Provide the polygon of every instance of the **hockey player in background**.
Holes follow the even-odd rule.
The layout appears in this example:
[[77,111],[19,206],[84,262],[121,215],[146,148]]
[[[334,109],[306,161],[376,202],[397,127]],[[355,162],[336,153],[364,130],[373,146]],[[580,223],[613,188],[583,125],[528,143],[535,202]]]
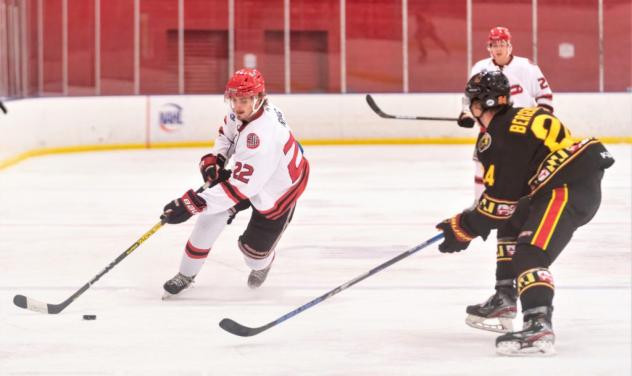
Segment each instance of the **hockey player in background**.
[[[500,70],[475,74],[468,82],[465,93],[470,101],[470,111],[483,128],[477,139],[476,149],[477,157],[484,167],[484,191],[476,207],[468,209],[438,224],[437,228],[444,233],[445,239],[439,246],[440,252],[458,252],[466,249],[472,239],[480,236],[485,240],[491,229],[497,228],[512,239],[515,249],[499,247],[499,252],[509,268],[504,269],[506,280],[517,280],[517,293],[521,302],[523,317],[523,330],[506,333],[496,339],[497,352],[504,355],[553,354],[555,336],[552,325],[554,283],[549,267],[569,242],[575,230],[590,221],[598,210],[601,200],[601,182],[605,169],[614,164],[614,159],[597,139],[589,138],[576,142],[571,139],[569,130],[551,112],[535,107],[513,107],[510,101],[510,82]],[[491,310],[502,306],[506,310],[515,310],[515,303],[505,302],[510,296],[502,296],[498,299],[492,298],[488,305]],[[503,314],[499,308],[495,314]]]
[[[478,62],[471,69],[470,78],[484,71],[502,71],[509,81],[511,99],[515,107],[540,107],[553,113],[552,92],[547,81],[539,67],[528,59],[512,55],[511,33],[506,27],[494,27],[489,31],[487,49],[491,56]],[[496,278],[495,293],[484,303],[467,306],[466,324],[476,328],[500,332],[512,331],[512,320],[516,315],[516,292],[512,275],[511,258],[506,255],[512,253],[515,247],[515,237],[511,234],[505,234],[502,228],[497,231],[497,241]],[[483,184],[483,165],[476,159],[476,150],[474,154],[475,170],[474,180],[475,184],[475,207],[485,188]],[[470,99],[464,95],[463,102],[463,108],[458,121],[459,126],[469,128],[474,126],[476,122],[469,109]]]
[[[252,207],[251,218],[244,233],[238,238],[238,244],[247,265],[251,270],[247,281],[248,287],[257,288],[265,281],[275,257],[275,248],[282,234],[291,220],[298,200],[308,183],[309,165],[303,154],[302,146],[295,139],[280,110],[267,101],[264,79],[261,73],[255,69],[242,69],[235,72],[226,85],[225,98],[230,104],[230,110],[224,120],[212,152],[202,157],[199,166],[205,182],[218,183],[198,193],[190,189],[181,197],[167,204],[161,217],[166,223],[175,224],[183,222],[198,213],[197,221],[185,247],[178,274],[164,284],[165,296],[175,295],[190,286],[201,269],[213,245],[226,225],[238,211]],[[232,174],[226,179],[223,173],[226,165],[231,159],[234,164]]]
[[[539,67],[527,58],[512,55],[511,33],[506,27],[494,27],[489,31],[487,47],[490,57],[479,61],[471,68],[470,78],[484,70],[488,71],[497,70],[502,71],[509,80],[513,102],[515,107],[541,107],[553,112],[553,94],[546,79]],[[466,95],[463,99],[463,107],[458,119],[458,125],[467,128],[473,127],[476,122],[469,109],[469,100]]]

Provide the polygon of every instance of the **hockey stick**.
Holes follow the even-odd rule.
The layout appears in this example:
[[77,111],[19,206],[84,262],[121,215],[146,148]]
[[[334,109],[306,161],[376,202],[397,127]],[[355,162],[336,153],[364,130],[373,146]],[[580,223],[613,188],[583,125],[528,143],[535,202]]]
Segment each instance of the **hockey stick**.
[[388,114],[382,111],[378,106],[370,94],[366,94],[366,100],[368,104],[374,112],[378,115],[383,118],[391,119],[412,120],[421,120],[444,121],[457,121],[457,118],[437,117],[414,116],[398,115],[394,115]]
[[[155,233],[165,224],[165,220],[161,218],[161,221],[157,223],[148,231],[144,234],[134,243],[88,282],[63,302],[58,304],[52,304],[43,302],[21,295],[15,295],[13,301],[15,305],[21,308],[43,313],[52,314],[58,314],[87,290],[104,275],[141,245],[145,241]],[[211,184],[207,183],[195,192],[199,192],[220,182],[218,179]],[[230,170],[225,170],[230,177]]]
[[81,288],[60,304],[52,304],[43,302],[21,295],[15,295],[13,301],[15,305],[21,308],[43,313],[52,314],[58,314],[63,310],[88,289],[105,274],[111,270],[116,265],[130,254],[146,240],[161,228],[165,223],[161,220],[142,236],[131,246],[127,250],[121,254],[88,282],[81,287]]
[[4,114],[8,114],[6,113],[8,112],[6,108],[2,102],[1,100],[0,103],[0,109]]
[[262,326],[253,328],[242,325],[231,319],[227,318],[222,319],[219,324],[220,327],[230,333],[238,336],[247,337],[254,336],[279,324],[337,294],[374,274],[411,255],[444,237],[443,233],[439,233],[426,241],[383,263],[363,274],[341,285],[311,301],[267,324]]

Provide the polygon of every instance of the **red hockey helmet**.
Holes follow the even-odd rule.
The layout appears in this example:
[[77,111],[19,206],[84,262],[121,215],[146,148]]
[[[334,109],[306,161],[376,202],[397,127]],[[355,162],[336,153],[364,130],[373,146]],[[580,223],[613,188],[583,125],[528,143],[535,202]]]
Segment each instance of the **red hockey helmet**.
[[265,82],[262,74],[256,69],[249,69],[245,68],[236,71],[228,81],[225,88],[225,98],[240,97],[250,97],[254,96],[259,97],[265,96]]
[[488,38],[488,43],[491,43],[490,44],[495,41],[505,41],[508,43],[512,42],[511,41],[511,35],[509,29],[505,27],[495,27],[490,30]]

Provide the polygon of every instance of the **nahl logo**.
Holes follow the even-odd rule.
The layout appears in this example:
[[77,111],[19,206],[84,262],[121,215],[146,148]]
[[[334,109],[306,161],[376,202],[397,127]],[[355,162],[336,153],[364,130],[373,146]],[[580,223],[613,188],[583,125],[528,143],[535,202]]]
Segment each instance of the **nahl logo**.
[[174,103],[167,103],[162,106],[159,112],[159,124],[160,128],[167,132],[174,132],[180,130],[184,125],[182,117],[182,113],[183,111],[182,107]]

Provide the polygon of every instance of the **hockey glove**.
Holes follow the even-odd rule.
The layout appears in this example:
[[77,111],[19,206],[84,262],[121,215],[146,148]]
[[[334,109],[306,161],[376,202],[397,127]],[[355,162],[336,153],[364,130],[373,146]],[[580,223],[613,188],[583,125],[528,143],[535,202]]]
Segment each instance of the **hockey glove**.
[[211,153],[202,157],[199,164],[200,171],[205,182],[212,182],[220,178],[220,171],[225,167],[226,158],[220,154],[216,155]]
[[235,218],[238,212],[248,209],[251,205],[251,201],[246,199],[241,201],[233,207],[229,209],[229,213],[230,213],[229,217],[226,224],[230,225]]
[[457,122],[457,123],[460,127],[467,128],[473,128],[475,124],[475,120],[470,113],[464,112],[462,112],[459,116]]
[[461,213],[451,218],[447,219],[436,225],[436,229],[443,231],[444,235],[444,241],[439,246],[439,251],[444,253],[446,252],[450,253],[459,252],[466,249],[469,245],[474,236],[469,233],[462,227],[461,218]]
[[182,197],[170,202],[164,207],[163,212],[160,218],[163,222],[171,224],[178,224],[186,221],[194,215],[203,211],[207,205],[203,198],[198,195],[192,190],[188,190]]

